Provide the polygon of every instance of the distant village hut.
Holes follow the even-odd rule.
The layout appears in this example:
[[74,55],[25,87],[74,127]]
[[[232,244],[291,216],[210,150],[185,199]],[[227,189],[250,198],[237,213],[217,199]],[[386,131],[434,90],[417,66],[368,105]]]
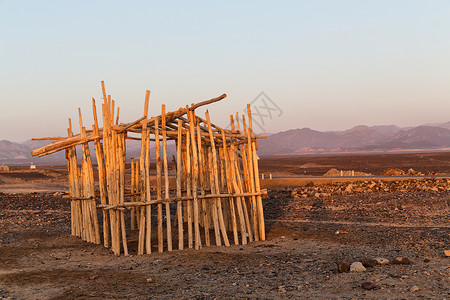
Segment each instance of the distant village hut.
[[[168,112],[163,104],[160,116],[148,117],[148,111],[150,90],[146,92],[143,116],[132,123],[119,123],[119,108],[115,109],[115,101],[108,95],[102,81],[103,100],[101,112],[103,127],[99,127],[96,103],[92,98],[94,123],[91,128],[85,128],[79,108],[79,134],[74,134],[70,118],[67,138],[43,138],[55,141],[30,153],[35,156],[42,156],[65,150],[68,166],[71,206],[71,226],[72,234],[92,243],[103,244],[117,255],[123,254],[128,255],[130,250],[139,254],[189,248],[197,249],[214,244],[218,246],[243,245],[253,241],[265,240],[265,230],[262,201],[267,192],[260,187],[257,150],[257,138],[264,138],[253,134],[250,105],[247,106],[247,115],[231,115],[229,130],[211,123],[208,110],[203,118],[195,114],[198,108],[225,99],[225,95]],[[140,155],[127,162],[126,157],[126,141],[130,139],[141,141]],[[168,140],[173,140],[177,151],[172,160],[175,167],[169,175]],[[95,175],[88,143],[93,143],[98,169]],[[150,159],[157,170],[150,172]],[[76,145],[81,145],[83,151],[77,151]]]
[[9,166],[5,165],[0,165],[0,172],[9,172],[10,170]]

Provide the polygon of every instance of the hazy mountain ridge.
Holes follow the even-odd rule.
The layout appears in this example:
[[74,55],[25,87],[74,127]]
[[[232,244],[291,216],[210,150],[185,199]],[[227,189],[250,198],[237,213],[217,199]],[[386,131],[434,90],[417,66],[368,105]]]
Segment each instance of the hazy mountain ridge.
[[413,149],[422,150],[441,150],[450,147],[450,128],[446,128],[450,125],[450,121],[446,123],[440,123],[433,126],[427,125],[423,125],[411,128],[403,128],[393,125],[371,126],[360,125],[344,131],[332,131],[322,132],[313,130],[308,128],[294,129],[274,134],[265,139],[258,142],[259,148],[258,155],[263,156],[294,155],[335,153],[374,152],[384,152],[398,150],[409,150]]
[[[41,157],[32,157],[30,153],[31,151],[52,143],[48,140],[40,141],[36,141],[28,140],[22,143],[17,143],[4,140],[0,140],[0,165],[5,164],[27,164],[32,162],[38,164],[48,165],[53,164],[66,164],[65,151],[57,152],[53,154]],[[131,157],[139,159],[141,142],[136,140],[127,140],[127,161],[129,161]],[[176,150],[173,142],[168,141],[167,150],[168,156],[168,160],[172,161],[172,155],[176,155]],[[90,147],[91,158],[94,163],[96,163],[96,157],[93,143],[90,143]],[[151,160],[154,161],[155,157],[154,142],[151,142],[150,146]],[[81,158],[81,146],[77,146],[78,162]]]
[[[376,152],[417,149],[422,150],[440,150],[450,147],[450,122],[444,123],[428,124],[415,127],[403,128],[393,125],[370,126],[359,125],[345,131],[319,131],[308,128],[293,129],[269,135],[266,139],[258,140],[258,155],[263,156],[292,155],[361,152]],[[29,140],[22,143],[17,143],[4,140],[0,140],[0,164],[20,164],[34,162],[40,164],[61,164],[66,162],[64,151],[40,158],[30,156],[30,152],[50,143],[50,141],[33,141]],[[139,157],[140,147],[140,141],[132,140],[127,140],[127,159]],[[172,155],[177,154],[173,142],[168,142],[168,160],[172,161]],[[92,147],[90,147],[93,161],[97,161]],[[151,145],[152,158],[154,159],[154,145]]]

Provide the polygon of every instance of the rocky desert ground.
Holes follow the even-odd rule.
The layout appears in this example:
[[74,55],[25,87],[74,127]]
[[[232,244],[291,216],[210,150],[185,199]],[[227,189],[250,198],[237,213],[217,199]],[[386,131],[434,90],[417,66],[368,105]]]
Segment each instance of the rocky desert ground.
[[65,172],[53,169],[40,169],[33,171],[18,169],[0,175],[0,297],[8,299],[229,299],[450,299],[450,259],[445,252],[450,249],[450,164],[450,154],[435,154],[409,154],[388,156],[308,157],[260,161],[262,172],[284,175],[322,175],[331,169],[352,170],[379,175],[388,168],[411,169],[426,175],[417,177],[408,176],[391,178],[304,178],[263,180],[262,185],[268,189],[268,197],[264,200],[267,240],[254,242],[245,246],[217,247],[140,255],[115,257],[109,249],[84,242],[70,235],[70,202],[63,196],[67,189]]

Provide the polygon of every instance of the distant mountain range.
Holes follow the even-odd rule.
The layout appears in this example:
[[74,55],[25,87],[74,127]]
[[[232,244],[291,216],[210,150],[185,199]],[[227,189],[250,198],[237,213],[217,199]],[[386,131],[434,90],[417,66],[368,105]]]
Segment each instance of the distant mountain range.
[[[267,139],[258,140],[258,156],[263,157],[338,154],[365,153],[377,153],[437,151],[450,151],[450,122],[445,123],[427,124],[416,127],[401,128],[395,125],[369,126],[360,125],[344,131],[317,131],[309,128],[293,129],[269,135]],[[30,157],[30,151],[48,144],[50,141],[27,141],[23,143],[18,143],[2,140],[0,144],[0,164],[23,164],[32,162],[45,165],[66,163],[64,151],[40,158]],[[139,157],[140,142],[133,140],[127,140],[127,157]],[[175,152],[174,144],[168,146],[168,155],[169,161]],[[95,155],[92,156],[95,162]]]
[[[29,140],[23,143],[17,143],[4,140],[0,140],[0,164],[21,165],[33,163],[40,165],[57,165],[66,164],[65,152],[61,151],[53,154],[41,157],[32,157],[30,154],[31,151],[49,144],[52,141],[35,141]],[[127,140],[127,161],[132,157],[139,158],[140,154],[140,141],[136,140]],[[176,150],[173,142],[168,141],[168,160],[172,162],[172,155],[176,155]],[[92,143],[90,144],[91,157],[94,163],[96,162],[94,147]],[[154,162],[155,156],[154,145],[151,144],[151,158]],[[81,155],[81,146],[77,146],[78,161],[80,161]]]
[[330,131],[322,132],[313,130],[309,128],[294,129],[269,135],[267,139],[260,140],[258,143],[258,156],[283,156],[306,155],[337,154],[366,153],[412,152],[415,151],[441,151],[450,150],[450,122],[444,123],[430,124],[409,128],[401,128],[395,125],[369,126],[360,125],[344,131]]

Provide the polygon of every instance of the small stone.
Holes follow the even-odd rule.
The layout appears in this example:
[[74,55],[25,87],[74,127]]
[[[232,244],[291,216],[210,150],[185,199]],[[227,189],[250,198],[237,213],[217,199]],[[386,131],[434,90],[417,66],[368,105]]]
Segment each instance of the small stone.
[[369,280],[374,282],[377,283],[385,279],[386,279],[387,276],[385,275],[376,275],[371,277],[370,276]]
[[152,278],[148,278],[146,279],[147,283],[148,283],[152,282]]
[[373,259],[369,259],[365,258],[366,259],[362,259],[361,262],[362,263],[364,267],[368,268],[372,268],[378,264],[378,262],[377,261]]
[[279,286],[278,288],[278,292],[281,293],[285,293],[286,291],[285,287],[283,286]]
[[338,265],[338,270],[340,273],[349,272],[350,270],[350,265],[345,261],[341,261]]
[[376,286],[376,284],[372,282],[363,282],[361,285],[362,288],[366,290],[371,290],[375,288]]
[[378,257],[374,259],[379,265],[385,265],[389,264],[389,260],[385,258],[379,257]]
[[406,257],[397,257],[393,260],[393,264],[403,265],[407,265],[411,263],[411,261]]
[[445,250],[444,253],[446,257],[450,257],[450,250]]
[[419,287],[418,286],[414,286],[412,287],[411,287],[410,291],[413,292],[419,291]]
[[367,270],[363,265],[362,263],[358,261],[359,262],[355,262],[350,265],[350,272],[363,272]]
[[94,275],[90,277],[90,280],[93,280],[97,278],[99,276],[96,275]]
[[353,184],[350,184],[346,187],[345,192],[350,193],[352,192]]
[[430,259],[426,258],[424,260],[425,263],[429,263],[430,261]]

